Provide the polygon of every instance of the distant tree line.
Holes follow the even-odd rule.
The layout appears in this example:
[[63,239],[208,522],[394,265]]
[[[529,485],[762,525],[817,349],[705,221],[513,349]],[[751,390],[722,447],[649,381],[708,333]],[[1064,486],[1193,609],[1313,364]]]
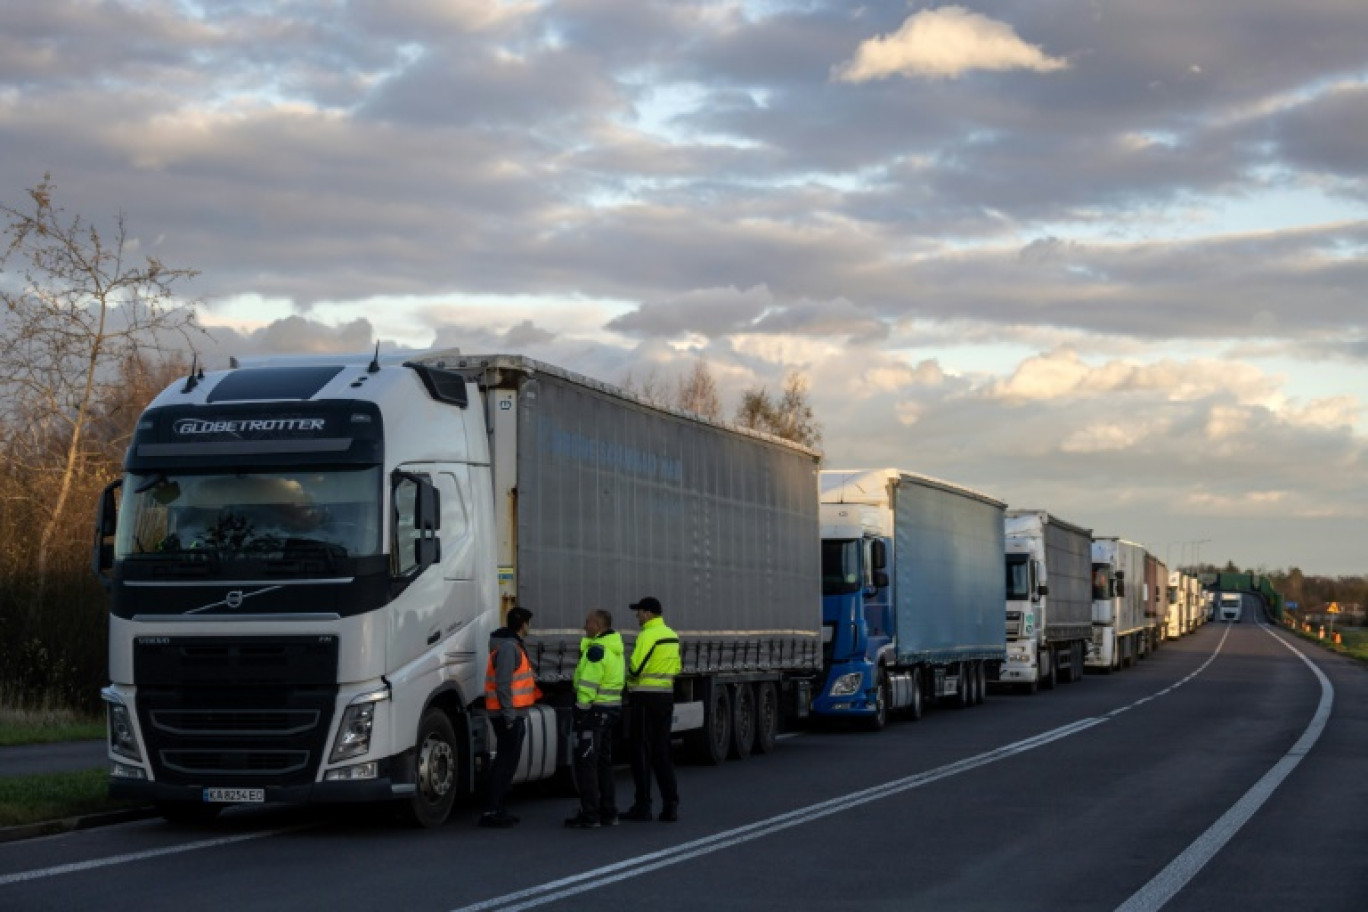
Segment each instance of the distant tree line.
[[1184,569],[1198,574],[1233,573],[1249,573],[1266,576],[1285,601],[1296,603],[1300,610],[1314,611],[1334,602],[1344,605],[1368,606],[1368,576],[1331,576],[1307,575],[1299,568],[1269,570],[1262,568],[1242,569],[1229,560],[1224,567],[1210,564]]

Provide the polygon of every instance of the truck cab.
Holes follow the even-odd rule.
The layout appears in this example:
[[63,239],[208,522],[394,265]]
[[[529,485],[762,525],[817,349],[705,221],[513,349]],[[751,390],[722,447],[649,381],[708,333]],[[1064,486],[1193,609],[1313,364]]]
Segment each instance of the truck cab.
[[879,713],[879,684],[875,674],[880,654],[893,648],[892,587],[887,569],[891,542],[881,531],[876,509],[859,505],[825,504],[821,505],[824,665],[830,672],[813,706],[815,712],[867,715]]
[[1045,579],[1045,568],[1038,546],[1044,543],[1040,540],[1008,536],[1005,560],[1006,604],[1006,652],[999,678],[1004,683],[1024,684],[1033,689],[1040,676],[1039,646],[1041,601],[1048,591]]

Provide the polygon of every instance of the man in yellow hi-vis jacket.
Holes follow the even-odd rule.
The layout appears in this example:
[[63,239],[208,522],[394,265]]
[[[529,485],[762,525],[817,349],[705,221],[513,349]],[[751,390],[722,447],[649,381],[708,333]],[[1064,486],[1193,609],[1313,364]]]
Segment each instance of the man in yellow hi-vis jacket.
[[629,697],[629,733],[631,740],[631,762],[635,791],[634,804],[622,817],[631,820],[651,820],[651,778],[653,773],[661,794],[662,808],[658,820],[676,822],[679,799],[671,752],[674,680],[681,669],[679,638],[662,620],[662,605],[655,597],[646,597],[631,606],[641,627],[628,663],[626,680]]
[[565,821],[566,827],[584,829],[618,825],[615,784],[613,777],[612,738],[621,714],[625,673],[624,646],[621,636],[612,627],[612,616],[607,610],[591,610],[586,617],[579,661],[574,675],[575,703],[573,714],[574,740],[574,774],[580,797],[578,813]]

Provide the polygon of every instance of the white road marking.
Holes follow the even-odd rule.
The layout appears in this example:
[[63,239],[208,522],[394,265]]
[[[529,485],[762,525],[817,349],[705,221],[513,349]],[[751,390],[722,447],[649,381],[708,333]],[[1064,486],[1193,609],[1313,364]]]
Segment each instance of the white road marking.
[[1211,860],[1262,806],[1282,782],[1302,760],[1322,734],[1333,706],[1334,687],[1322,671],[1302,652],[1261,624],[1267,633],[1301,659],[1314,673],[1321,685],[1321,697],[1313,718],[1296,743],[1275,765],[1205,832],[1156,876],[1118,908],[1116,912],[1155,912],[1168,902]]
[[154,858],[194,851],[215,848],[236,843],[292,832],[306,827],[297,826],[217,838],[161,848],[78,862],[0,876],[0,887],[110,866],[138,862]]

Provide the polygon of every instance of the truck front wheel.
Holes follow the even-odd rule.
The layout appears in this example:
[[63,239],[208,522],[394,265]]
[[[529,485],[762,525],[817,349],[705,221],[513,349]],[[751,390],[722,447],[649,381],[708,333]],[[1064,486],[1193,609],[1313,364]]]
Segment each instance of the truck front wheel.
[[419,727],[415,753],[416,773],[414,794],[403,807],[404,815],[410,823],[427,828],[439,826],[447,819],[456,799],[460,756],[453,726],[447,714],[439,709],[429,709],[424,715]]
[[878,669],[876,678],[875,709],[873,714],[865,719],[865,726],[867,730],[874,732],[882,731],[887,725],[891,700],[891,687],[886,669],[881,665]]

